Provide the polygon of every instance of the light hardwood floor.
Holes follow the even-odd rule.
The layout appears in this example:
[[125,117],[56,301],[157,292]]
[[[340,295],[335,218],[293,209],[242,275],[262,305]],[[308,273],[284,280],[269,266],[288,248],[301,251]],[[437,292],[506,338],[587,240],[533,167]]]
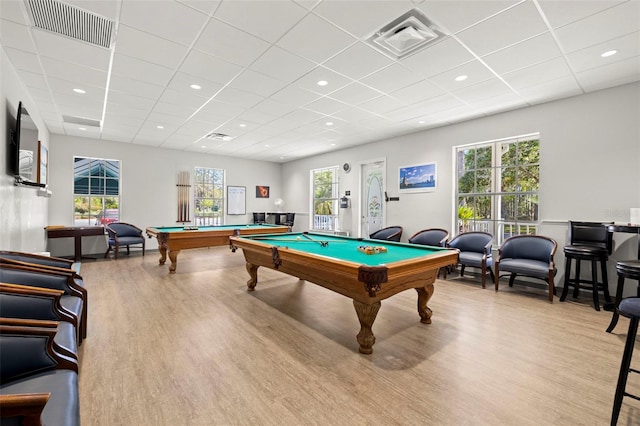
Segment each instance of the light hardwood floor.
[[[437,281],[429,306],[434,310],[432,325],[421,324],[416,309],[416,292],[407,291],[384,301],[373,327],[377,339],[372,356],[359,354],[355,336],[360,328],[351,300],[313,284],[260,267],[259,282],[254,293],[246,292],[247,275],[242,252],[232,253],[225,247],[182,251],[178,258],[177,274],[169,275],[167,266],[158,266],[158,252],[82,264],[82,273],[89,292],[88,337],[80,348],[81,419],[85,425],[608,425],[628,321],[622,317],[613,334],[604,332],[612,314],[593,310],[587,293],[577,301],[549,304],[545,292],[517,286],[510,290],[505,282],[498,294],[492,288],[480,289],[479,280],[457,278]],[[619,425],[640,425],[640,402],[625,398]],[[628,387],[640,391],[640,379],[631,376]],[[640,365],[640,353],[633,362]]]

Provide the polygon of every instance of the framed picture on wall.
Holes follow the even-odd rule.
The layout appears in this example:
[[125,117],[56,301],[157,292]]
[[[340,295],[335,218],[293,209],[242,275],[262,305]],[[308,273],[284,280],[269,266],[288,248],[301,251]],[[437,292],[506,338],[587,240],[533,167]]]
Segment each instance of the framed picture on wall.
[[269,186],[256,186],[256,198],[269,198]]
[[48,171],[48,151],[46,147],[41,141],[38,141],[38,153],[37,176],[37,183],[47,185]]
[[399,168],[399,192],[407,193],[416,192],[432,192],[436,190],[437,184],[437,175],[436,162],[417,165],[407,166]]

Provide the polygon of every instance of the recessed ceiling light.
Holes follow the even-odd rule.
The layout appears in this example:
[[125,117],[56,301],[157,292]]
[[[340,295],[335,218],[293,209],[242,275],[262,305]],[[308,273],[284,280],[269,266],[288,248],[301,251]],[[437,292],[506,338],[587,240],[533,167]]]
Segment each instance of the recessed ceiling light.
[[160,125],[159,126],[158,124],[157,129],[164,129],[164,126]]
[[201,148],[206,148],[206,146],[204,145],[202,145]]
[[458,82],[466,80],[469,77],[465,75],[460,75],[455,78],[455,81],[459,81]]
[[200,90],[201,88],[201,86],[196,84],[191,84],[190,87],[191,88],[195,90]]
[[239,127],[246,127],[246,124],[240,124]]
[[265,147],[269,147],[269,144],[265,144]]
[[616,54],[618,51],[614,49],[615,50],[610,50],[605,52],[601,54],[601,57],[608,57]]
[[331,122],[326,122],[325,124],[328,126],[331,126],[335,123]]
[[335,143],[331,143],[330,146],[336,146],[336,144]]
[[324,80],[321,80],[317,82],[317,85],[321,86],[325,86],[328,85],[328,82]]
[[73,90],[75,93],[84,94],[86,93],[86,91],[82,89],[76,88],[73,89]]
[[84,131],[86,131],[86,128],[84,127],[79,127],[79,130]]
[[424,124],[425,122],[426,121],[422,120],[417,123],[421,124]]
[[281,155],[280,159],[284,159],[286,157],[282,156]]

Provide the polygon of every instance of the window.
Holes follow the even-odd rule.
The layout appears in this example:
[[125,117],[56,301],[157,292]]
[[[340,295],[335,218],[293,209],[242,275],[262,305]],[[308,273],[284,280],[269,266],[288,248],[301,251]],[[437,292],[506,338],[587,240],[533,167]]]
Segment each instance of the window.
[[338,229],[338,194],[338,166],[333,167],[313,170],[311,172],[312,189],[313,220],[312,229],[317,230],[327,230],[332,231]]
[[224,170],[218,169],[195,167],[195,187],[194,200],[195,204],[194,215],[195,224],[199,226],[212,225],[222,225],[224,216]]
[[120,200],[119,196],[120,178],[120,161],[92,158],[74,157],[74,226],[103,225],[118,221],[120,214]]
[[539,133],[525,136],[456,147],[456,160],[457,183],[456,187],[457,211],[455,220],[457,232],[474,231],[484,231],[493,234],[497,245],[501,245],[504,240],[513,235],[527,234],[536,235],[538,227],[538,197],[540,170],[539,165]]

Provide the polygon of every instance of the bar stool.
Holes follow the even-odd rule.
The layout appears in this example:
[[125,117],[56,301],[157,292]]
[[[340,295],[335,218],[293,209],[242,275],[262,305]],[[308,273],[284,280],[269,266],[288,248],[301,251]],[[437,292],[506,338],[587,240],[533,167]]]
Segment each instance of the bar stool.
[[[600,311],[598,292],[602,289],[606,302],[611,303],[608,287],[607,268],[608,257],[612,251],[613,242],[612,233],[607,230],[603,223],[597,222],[584,222],[570,221],[570,245],[564,247],[565,261],[565,269],[564,286],[560,301],[562,302],[566,299],[570,285],[574,285],[573,297],[577,298],[580,288],[590,288],[593,293],[594,310]],[[592,280],[580,279],[580,268],[582,260],[591,262],[592,272]],[[597,281],[597,265],[599,261],[601,265],[602,283]],[[575,276],[571,279],[571,266],[572,260],[576,260]],[[588,287],[580,284],[591,284]]]
[[611,421],[611,425],[615,426],[618,420],[623,398],[627,396],[640,401],[640,397],[626,392],[626,385],[629,372],[640,373],[640,371],[630,368],[630,365],[637,333],[638,323],[640,319],[640,298],[635,297],[623,299],[618,308],[618,312],[622,315],[630,319],[630,322],[626,340],[615,394]]
[[613,315],[610,323],[606,331],[610,333],[616,327],[619,317],[619,315],[617,307],[620,305],[624,288],[624,284],[625,278],[639,280],[639,285],[637,291],[637,296],[640,297],[640,260],[624,260],[616,262],[616,268],[618,276],[618,280],[615,299],[615,303],[613,309]]

